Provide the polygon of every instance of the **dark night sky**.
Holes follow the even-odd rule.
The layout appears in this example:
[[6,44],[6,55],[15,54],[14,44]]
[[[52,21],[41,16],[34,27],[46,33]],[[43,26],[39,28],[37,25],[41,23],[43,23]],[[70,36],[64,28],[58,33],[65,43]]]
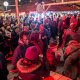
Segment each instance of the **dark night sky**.
[[[15,5],[15,0],[0,0],[0,9],[4,9],[5,11],[5,7],[3,6],[3,2],[6,1],[8,1],[9,5]],[[22,1],[18,3],[21,5],[28,4],[30,3],[30,0],[20,0]],[[8,6],[8,9],[12,9],[16,7],[14,7]],[[37,2],[38,0],[32,0],[32,2]],[[41,1],[43,0],[40,0]]]
[[[29,2],[29,0],[20,0],[22,1],[18,3],[21,5],[28,4]],[[15,5],[15,0],[5,0],[9,2],[9,5]],[[8,9],[12,9],[16,7],[14,7],[8,6]]]
[[[30,0],[21,0],[20,4],[26,4],[30,2]],[[8,1],[10,5],[11,5],[15,4],[15,0],[5,0]],[[42,0],[31,0],[33,1],[37,1],[35,2],[40,1],[44,1]]]
[[[20,0],[22,1],[18,3],[21,5],[28,4],[30,3],[30,0]],[[9,5],[14,5],[15,4],[15,0],[5,0],[9,2]],[[16,8],[14,7],[12,7],[8,6],[8,9]],[[38,0],[32,0],[33,3],[34,1],[37,2]],[[39,0],[41,1],[42,1],[44,0]]]
[[[10,4],[12,5],[15,4],[15,0],[7,0],[9,3]],[[25,4],[29,2],[29,0],[21,0],[20,4],[21,2],[21,4]]]

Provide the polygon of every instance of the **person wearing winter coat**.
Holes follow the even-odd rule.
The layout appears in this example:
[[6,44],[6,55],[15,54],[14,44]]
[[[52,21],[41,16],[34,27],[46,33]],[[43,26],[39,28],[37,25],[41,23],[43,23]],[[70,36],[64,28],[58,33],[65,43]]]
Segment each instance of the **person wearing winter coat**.
[[3,53],[0,52],[0,80],[7,80],[7,77],[8,73],[6,61],[4,56]]
[[14,51],[13,58],[12,59],[12,63],[16,68],[16,64],[19,59],[24,57],[25,55],[26,49],[34,44],[30,44],[29,41],[29,33],[25,31],[22,31],[19,37],[19,43],[15,50]]
[[[80,57],[80,43],[75,40],[71,40],[68,44],[68,45],[65,50],[65,55],[64,53],[65,57],[64,55],[65,59],[64,66],[63,67],[64,71],[64,75],[73,79],[75,79],[76,78],[78,73],[78,69],[77,64],[79,63]],[[80,66],[80,65],[79,64],[79,66]],[[79,68],[79,70],[80,70],[80,69]]]

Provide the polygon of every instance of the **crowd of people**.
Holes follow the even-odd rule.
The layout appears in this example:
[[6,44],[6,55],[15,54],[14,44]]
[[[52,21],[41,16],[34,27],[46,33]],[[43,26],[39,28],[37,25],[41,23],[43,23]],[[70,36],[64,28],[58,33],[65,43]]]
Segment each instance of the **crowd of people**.
[[[60,16],[53,15],[55,16],[46,16],[44,19],[39,17],[38,19],[37,17],[35,21],[33,17],[28,18],[30,17],[26,16],[23,20],[21,16],[20,18],[20,22],[21,23],[17,24],[17,19],[13,17],[6,17],[6,19],[5,19],[2,17],[0,17],[0,80],[7,80],[8,71],[7,68],[7,61],[6,61],[8,57],[12,57],[12,61],[11,62],[13,66],[12,72],[15,72],[16,70],[17,69],[19,73],[18,78],[24,80],[43,80],[43,76],[44,78],[50,75],[50,71],[54,71],[55,72],[58,65],[62,64],[63,70],[61,74],[65,76],[69,77],[75,80],[76,80],[77,77],[80,77],[80,14],[76,14],[72,15],[68,14],[66,15]],[[75,72],[75,76],[74,74]],[[13,79],[15,80],[15,78]]]

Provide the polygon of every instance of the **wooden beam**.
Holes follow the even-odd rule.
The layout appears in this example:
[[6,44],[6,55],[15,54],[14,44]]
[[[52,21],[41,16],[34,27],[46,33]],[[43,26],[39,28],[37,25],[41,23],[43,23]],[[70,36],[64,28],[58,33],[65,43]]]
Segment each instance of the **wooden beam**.
[[[8,5],[13,7],[17,6],[15,5]],[[19,6],[20,6],[22,5],[17,5]]]
[[46,13],[48,10],[51,6],[50,4],[45,11]]
[[19,24],[20,23],[19,14],[19,9],[18,4],[18,0],[15,0],[16,10],[16,15],[18,23]]
[[[44,4],[44,6],[55,5],[60,5],[69,4],[73,4],[80,3],[80,0],[76,1],[62,2],[54,3]],[[62,1],[63,1],[64,0],[62,0]]]

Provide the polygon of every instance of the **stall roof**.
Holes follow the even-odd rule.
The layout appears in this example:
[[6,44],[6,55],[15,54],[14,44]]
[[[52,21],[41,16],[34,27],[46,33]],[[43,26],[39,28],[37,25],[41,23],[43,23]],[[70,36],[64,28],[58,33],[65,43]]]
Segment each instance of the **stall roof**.
[[[56,5],[51,5],[48,10],[49,11],[73,11],[77,10],[80,11],[80,3],[75,3],[71,4],[62,4],[58,5],[60,4]],[[28,4],[21,5],[19,8],[20,13],[21,12],[24,12],[29,13],[31,11],[36,11],[36,7],[35,2],[36,4],[37,0],[32,0],[32,2]],[[54,1],[56,1],[56,3],[61,2],[61,0],[42,0],[46,3],[44,4],[55,3]],[[80,0],[64,0],[65,2],[68,1],[68,2],[71,1],[80,1]],[[45,11],[48,7],[49,6],[45,6]],[[13,9],[12,12],[15,12],[15,9]]]
[[[78,3],[74,4],[76,3],[72,4],[68,4],[56,5],[51,5],[49,9],[47,10],[50,11],[71,11],[80,10],[80,4]],[[25,12],[35,11],[36,9],[35,2],[34,4],[32,3],[28,5],[24,5],[20,7],[20,11],[27,11]],[[45,3],[45,4],[50,3],[52,3],[52,1],[46,0]],[[49,6],[45,6],[45,9],[49,8],[47,7]],[[69,0],[70,1],[72,0]],[[67,0],[66,0],[66,1],[67,1]],[[80,1],[80,0],[79,0],[79,1]]]

